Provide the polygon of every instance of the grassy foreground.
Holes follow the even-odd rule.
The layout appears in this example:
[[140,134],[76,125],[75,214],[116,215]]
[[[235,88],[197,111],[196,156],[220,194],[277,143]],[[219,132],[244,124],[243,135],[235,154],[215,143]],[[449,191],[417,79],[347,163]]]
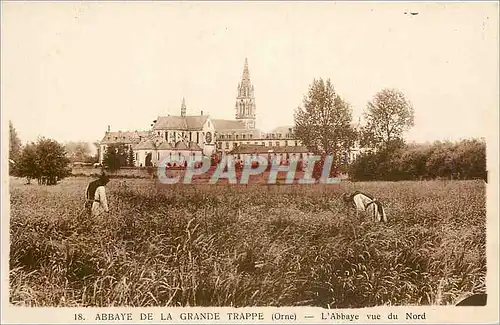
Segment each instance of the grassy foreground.
[[[239,187],[209,185],[157,187],[152,180],[112,180],[108,186],[111,213],[90,222],[78,219],[87,178],[70,178],[55,186],[22,185],[24,181],[11,178],[10,188],[11,215],[10,224],[10,302],[17,305],[46,306],[288,306],[310,305],[335,308],[366,307],[380,305],[451,304],[464,294],[485,291],[486,260],[486,226],[485,184],[479,181],[458,181],[345,183],[329,185],[259,186]],[[388,224],[374,224],[363,214],[357,216],[342,205],[340,194],[354,189],[367,190],[387,205]]]

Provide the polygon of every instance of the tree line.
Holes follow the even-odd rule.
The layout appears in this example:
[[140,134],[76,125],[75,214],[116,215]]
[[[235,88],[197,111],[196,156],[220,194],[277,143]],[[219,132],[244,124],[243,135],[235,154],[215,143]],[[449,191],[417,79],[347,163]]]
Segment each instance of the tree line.
[[28,142],[23,145],[11,121],[9,121],[10,142],[9,149],[9,174],[18,177],[26,178],[29,184],[32,180],[37,180],[40,185],[55,185],[58,181],[63,179],[71,174],[71,168],[70,164],[73,162],[83,162],[92,163],[97,161],[97,156],[91,154],[90,145],[84,142],[70,142],[62,144],[52,139],[41,137],[35,142]]
[[432,144],[421,144],[401,145],[397,147],[389,148],[375,153],[371,152],[362,155],[353,163],[349,167],[349,175],[351,180],[358,181],[384,180],[389,181],[413,180],[448,179],[452,180],[479,179],[487,180],[486,157],[486,144],[483,140],[469,139],[454,143],[437,141]]
[[[324,80],[320,78],[313,81],[303,99],[303,105],[295,110],[295,136],[313,153],[334,156],[334,170],[348,173],[351,180],[358,181],[381,180],[410,180],[443,178],[456,179],[486,179],[486,145],[484,141],[475,139],[462,141],[455,143],[438,141],[431,145],[407,145],[403,135],[414,126],[414,109],[412,104],[400,90],[387,88],[381,90],[369,101],[363,114],[365,122],[363,126],[359,125],[355,127],[352,118],[352,110],[348,102],[336,92],[330,79]],[[347,162],[344,153],[348,153],[355,144],[362,148],[368,149],[353,162]]]
[[[123,167],[135,167],[135,154],[132,148],[127,146],[124,144],[109,144],[107,149],[104,153],[103,158],[103,164],[109,171],[114,171]],[[146,158],[149,163],[146,167],[152,166],[151,159],[150,155]]]

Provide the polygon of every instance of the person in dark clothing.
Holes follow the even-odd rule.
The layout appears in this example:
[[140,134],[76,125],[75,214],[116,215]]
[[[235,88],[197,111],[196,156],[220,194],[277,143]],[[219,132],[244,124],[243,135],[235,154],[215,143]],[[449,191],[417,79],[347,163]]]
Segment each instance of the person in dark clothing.
[[108,214],[109,211],[106,194],[105,187],[109,181],[109,177],[103,174],[98,179],[93,181],[89,183],[85,191],[85,209],[88,215],[97,216],[102,210]]

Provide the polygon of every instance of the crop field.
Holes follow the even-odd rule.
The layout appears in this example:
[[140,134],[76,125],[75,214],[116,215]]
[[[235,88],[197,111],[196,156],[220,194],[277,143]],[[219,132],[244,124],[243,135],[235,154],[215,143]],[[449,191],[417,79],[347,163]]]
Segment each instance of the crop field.
[[[90,178],[72,177],[54,186],[24,185],[24,180],[10,178],[10,302],[15,305],[44,306],[315,306],[335,308],[353,308],[383,305],[447,305],[466,295],[485,291],[486,261],[486,221],[485,186],[483,181],[451,181],[343,183],[327,185],[238,186],[184,185],[157,186],[152,179],[112,179],[107,188],[111,212],[92,220],[81,216],[84,190]],[[373,223],[363,212],[358,215],[343,205],[341,194],[352,190],[365,190],[385,203],[389,223]]]

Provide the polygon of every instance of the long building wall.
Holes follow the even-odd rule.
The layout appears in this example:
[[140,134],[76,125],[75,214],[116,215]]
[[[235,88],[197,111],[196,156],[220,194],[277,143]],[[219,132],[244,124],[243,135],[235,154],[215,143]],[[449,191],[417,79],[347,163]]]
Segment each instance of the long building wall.
[[[294,147],[302,145],[301,141],[290,139],[252,139],[254,140],[242,141],[230,140],[216,141],[217,146],[216,151],[219,152],[227,153],[241,145],[249,144],[252,145],[262,145],[268,147]],[[180,153],[182,156],[189,157],[193,152],[188,150],[184,152],[157,150],[152,149],[150,150],[137,150],[135,153],[135,163],[137,167],[144,166],[145,157],[150,151],[152,154],[152,161],[156,162],[166,155],[177,155]],[[351,162],[356,160],[359,155],[363,150],[355,146],[349,153],[349,161]],[[99,162],[102,164],[107,145],[101,145],[99,152]],[[297,156],[301,154],[290,153],[289,156]],[[286,154],[278,154],[281,156],[285,156]],[[210,155],[203,152],[206,156]],[[129,143],[128,146],[132,146]]]
[[232,150],[238,146],[246,144],[251,145],[276,146],[283,147],[287,147],[300,146],[302,145],[301,141],[293,139],[274,139],[265,138],[261,139],[253,139],[231,140],[225,140],[217,139],[217,151],[228,152]]

